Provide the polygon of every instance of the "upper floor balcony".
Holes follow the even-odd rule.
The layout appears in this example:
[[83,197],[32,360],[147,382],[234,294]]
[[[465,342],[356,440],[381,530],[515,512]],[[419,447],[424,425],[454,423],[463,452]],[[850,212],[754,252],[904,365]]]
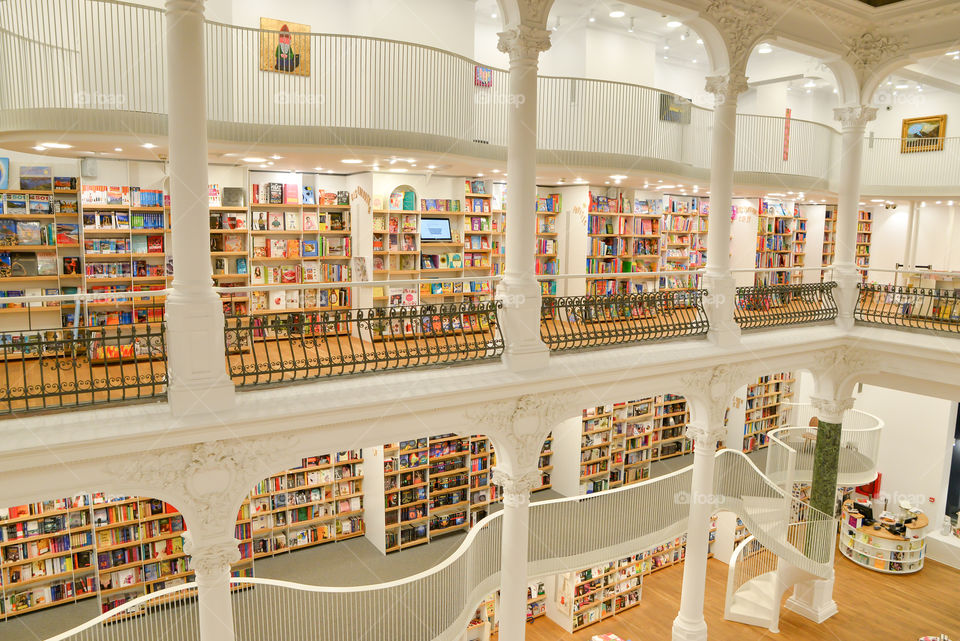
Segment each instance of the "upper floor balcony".
[[[409,43],[346,35],[316,34],[297,36],[312,71],[307,75],[260,72],[261,33],[256,29],[209,22],[205,26],[208,130],[212,142],[365,147],[432,152],[475,158],[505,159],[508,111],[514,98],[509,93],[508,73],[449,52]],[[151,137],[166,135],[167,93],[166,47],[162,10],[106,0],[53,0],[39,4],[26,0],[8,0],[0,20],[0,78],[10,90],[0,97],[0,124],[6,143],[27,147],[25,133],[47,131]],[[657,172],[700,180],[709,175],[713,113],[668,92],[632,84],[579,78],[541,77],[538,83],[538,162],[543,165]],[[840,136],[831,123],[742,114],[738,117],[735,170],[738,184],[801,190],[837,190]],[[900,138],[864,140],[863,184],[867,193],[924,195],[949,194],[960,181],[960,144],[956,138],[943,139],[943,150],[921,154],[903,153]]]

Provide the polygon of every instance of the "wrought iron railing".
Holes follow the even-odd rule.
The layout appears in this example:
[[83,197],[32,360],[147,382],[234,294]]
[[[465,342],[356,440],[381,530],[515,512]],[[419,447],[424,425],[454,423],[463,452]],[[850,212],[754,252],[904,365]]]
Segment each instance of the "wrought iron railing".
[[751,329],[831,321],[837,317],[837,307],[832,291],[837,287],[835,282],[743,287],[738,287],[735,314],[735,320],[742,329]]
[[[98,326],[60,326],[60,310],[67,307],[65,296],[3,298],[6,311],[22,311],[24,318],[17,321],[18,329],[0,331],[0,416],[40,411],[70,409],[85,406],[162,398],[166,395],[167,377],[165,326],[162,321]],[[131,300],[127,298],[97,303],[97,310],[109,308],[123,309]]]
[[500,304],[494,301],[484,302],[304,312],[270,312],[226,318],[225,329],[227,369],[234,382],[240,387],[379,371],[444,365],[500,358],[504,347],[498,316]]
[[706,335],[709,324],[703,305],[704,290],[641,293],[615,296],[579,296],[544,298],[541,307],[541,338],[552,351],[571,350],[638,342],[654,341],[682,337]]
[[861,283],[855,313],[855,320],[863,323],[951,333],[960,333],[960,290],[944,290],[870,283]]

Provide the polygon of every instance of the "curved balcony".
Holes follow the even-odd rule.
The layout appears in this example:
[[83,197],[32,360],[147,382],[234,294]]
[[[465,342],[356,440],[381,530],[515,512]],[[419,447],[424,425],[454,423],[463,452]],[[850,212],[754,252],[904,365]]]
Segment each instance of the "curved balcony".
[[[792,416],[791,425],[771,431],[769,435],[771,444],[767,456],[765,474],[783,488],[795,481],[809,482],[813,478],[814,456],[816,446],[817,428],[808,426],[812,418],[818,414],[811,404],[787,404],[792,406]],[[871,482],[876,478],[880,439],[884,425],[883,420],[876,416],[860,410],[851,409],[844,413],[840,441],[837,484],[843,486],[856,486]]]
[[[489,593],[497,589],[500,579],[503,512],[496,512],[471,529],[457,550],[436,566],[406,578],[374,585],[330,588],[257,578],[231,578],[231,586],[252,588],[232,593],[233,614],[237,640],[252,641],[275,639],[280,629],[282,638],[298,638],[301,630],[313,630],[323,639],[446,641],[460,638],[476,606]],[[631,486],[592,494],[535,503],[530,506],[528,571],[531,576],[555,574],[627,556],[680,535],[687,529],[692,466]],[[726,450],[717,453],[714,480],[718,507],[736,510],[758,540],[790,563],[816,577],[830,576],[835,522],[772,484],[742,453]],[[141,640],[166,638],[162,631],[175,631],[182,641],[198,639],[198,608],[195,584],[189,583],[135,599],[48,641],[83,641],[105,639]],[[176,599],[187,599],[178,609],[161,607]],[[131,614],[149,614],[133,621],[122,621]],[[280,613],[279,617],[267,619],[264,613]]]
[[[303,49],[309,40],[309,76],[260,72],[259,65],[260,30],[209,22],[206,26],[207,109],[210,139],[221,141],[414,149],[475,157],[506,158],[507,116],[511,101],[506,70],[490,69],[491,86],[475,84],[477,62],[427,46],[374,38],[324,34],[303,35]],[[167,95],[166,48],[162,10],[108,0],[49,0],[41,4],[26,0],[8,0],[0,17],[0,75],[6,87],[17,87],[0,95],[0,129],[10,132],[57,131],[159,135],[166,134]],[[665,111],[674,95],[643,86],[579,78],[541,77],[539,81],[538,128],[539,162],[546,165],[583,166],[667,172],[701,179],[708,177],[711,154],[712,111],[687,104],[678,114]],[[791,121],[789,158],[783,158],[784,117],[739,116],[736,167],[738,181],[749,184],[791,185],[799,189],[828,188],[838,134],[831,127],[800,120]]]

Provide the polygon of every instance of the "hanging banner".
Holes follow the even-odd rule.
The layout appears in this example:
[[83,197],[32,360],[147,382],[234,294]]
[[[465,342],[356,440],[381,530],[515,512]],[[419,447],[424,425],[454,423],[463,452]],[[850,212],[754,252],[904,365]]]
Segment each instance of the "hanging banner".
[[787,108],[785,114],[784,130],[783,149],[783,160],[788,162],[789,156],[789,144],[790,138],[791,116],[792,112],[790,108]]

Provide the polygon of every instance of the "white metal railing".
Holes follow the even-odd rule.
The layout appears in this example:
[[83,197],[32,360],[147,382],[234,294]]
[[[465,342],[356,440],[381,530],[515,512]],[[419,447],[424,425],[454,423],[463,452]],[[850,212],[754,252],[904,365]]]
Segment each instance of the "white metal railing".
[[138,597],[72,629],[50,638],[45,641],[200,641],[199,626],[199,611],[196,595],[196,584],[192,581]]
[[[237,641],[268,641],[279,638],[362,639],[369,641],[444,641],[459,638],[478,603],[498,586],[501,563],[502,511],[488,516],[470,531],[457,550],[438,565],[410,577],[376,585],[348,587],[324,587],[260,578],[231,578],[231,585],[253,587],[232,594]],[[675,538],[687,530],[692,466],[671,474],[610,491],[535,503],[530,507],[528,569],[531,576],[552,574],[617,559]],[[757,540],[818,576],[825,576],[830,568],[816,556],[832,546],[832,531],[814,527],[810,509],[801,504],[792,525],[802,525],[802,530],[791,530],[783,517],[789,496],[770,483],[742,453],[725,450],[717,453],[715,482],[721,508],[736,506]],[[150,621],[143,634],[129,628],[103,626],[104,621],[143,606],[145,596],[56,637],[54,641],[142,641],[172,637],[156,631],[164,629],[164,616]],[[767,508],[759,502],[773,501],[780,525],[761,513]],[[191,628],[176,640],[196,640],[194,619]],[[179,586],[156,594],[166,596],[191,587]],[[799,535],[810,545],[798,548]]]
[[[207,106],[212,139],[302,141],[302,127],[317,128],[318,143],[419,148],[503,156],[511,98],[507,71],[490,67],[491,86],[475,85],[476,61],[432,47],[376,38],[329,34],[294,34],[294,44],[302,50],[301,64],[310,66],[310,74],[260,72],[260,39],[273,33],[209,21],[206,26]],[[10,128],[31,129],[31,118],[42,118],[49,129],[51,115],[41,110],[84,109],[93,120],[90,127],[111,130],[122,122],[140,133],[162,133],[162,122],[145,116],[163,116],[167,110],[163,10],[111,0],[5,0],[0,7],[0,80],[17,90],[0,95],[0,122]],[[644,86],[581,78],[541,77],[538,84],[538,147],[552,152],[587,153],[649,159],[659,167],[709,168],[713,112],[693,105],[679,122],[671,121],[662,110],[673,94]],[[739,115],[736,166],[737,171],[803,176],[816,179],[829,175],[835,129],[818,123],[792,120],[789,160],[783,160],[784,117]]]
[[778,568],[779,558],[770,550],[760,544],[752,534],[739,543],[734,550],[729,561],[726,604],[730,605],[737,590],[751,580],[768,573],[775,572]]
[[911,142],[900,138],[869,138],[864,141],[863,172],[863,185],[868,188],[877,187],[946,187],[955,188],[960,182],[960,138],[941,138],[942,149],[925,151],[903,152],[905,142],[908,149]]

